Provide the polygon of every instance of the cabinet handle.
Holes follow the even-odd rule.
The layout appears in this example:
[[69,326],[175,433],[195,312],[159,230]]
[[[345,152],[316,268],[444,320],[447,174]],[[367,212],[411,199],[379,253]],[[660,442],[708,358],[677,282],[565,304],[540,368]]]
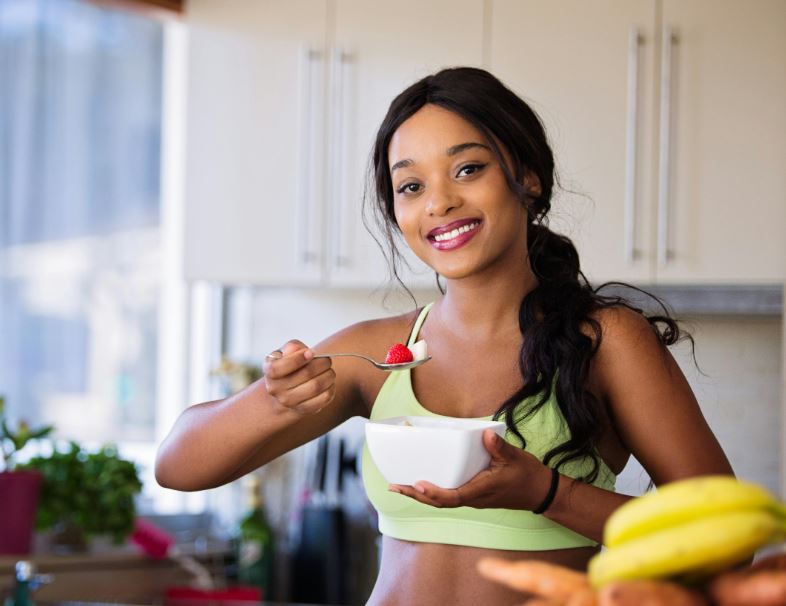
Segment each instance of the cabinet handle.
[[333,264],[334,268],[345,268],[351,266],[351,258],[347,250],[347,231],[345,223],[347,198],[345,185],[347,168],[346,153],[345,99],[345,67],[348,57],[344,49],[337,47],[332,50],[331,62],[332,106],[332,121],[329,153],[331,170],[331,204],[332,216]]
[[625,202],[624,227],[624,257],[627,264],[632,264],[639,254],[635,243],[636,212],[637,159],[638,105],[639,50],[641,39],[638,28],[634,26],[629,29],[628,52],[628,83],[627,95],[628,99],[627,110]]
[[316,177],[314,151],[318,125],[316,120],[315,97],[319,91],[319,85],[315,85],[313,71],[315,66],[321,59],[321,52],[308,47],[301,48],[299,59],[300,147],[300,176],[297,187],[298,191],[297,196],[298,209],[297,216],[297,234],[295,240],[295,256],[297,264],[301,266],[311,266],[319,262],[319,235],[315,233],[314,225],[316,221]]
[[670,169],[671,153],[670,148],[671,120],[672,78],[672,55],[676,37],[672,27],[668,26],[664,29],[663,38],[661,64],[661,96],[660,119],[659,148],[659,184],[658,207],[658,263],[664,267],[673,256],[670,246]]

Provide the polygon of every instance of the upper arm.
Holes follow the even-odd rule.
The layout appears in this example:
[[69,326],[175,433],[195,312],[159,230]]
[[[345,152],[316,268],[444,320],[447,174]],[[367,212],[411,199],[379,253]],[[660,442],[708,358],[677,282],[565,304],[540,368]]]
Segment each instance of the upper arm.
[[656,485],[695,475],[733,473],[725,454],[708,425],[687,380],[668,349],[661,344],[652,327],[642,315],[624,308],[604,309],[598,316],[602,331],[602,340],[593,362],[593,379],[606,403],[614,427],[621,441],[644,467]]

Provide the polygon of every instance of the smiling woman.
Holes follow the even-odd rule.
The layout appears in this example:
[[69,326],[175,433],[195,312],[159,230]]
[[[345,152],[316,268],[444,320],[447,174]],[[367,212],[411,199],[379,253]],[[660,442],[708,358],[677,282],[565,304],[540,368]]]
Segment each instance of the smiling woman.
[[[599,548],[605,519],[630,497],[615,492],[615,477],[634,454],[657,484],[694,475],[732,473],[728,461],[704,419],[687,382],[667,349],[683,335],[669,314],[649,316],[620,297],[605,296],[585,280],[573,242],[549,229],[547,219],[556,182],[554,159],[542,125],[530,107],[487,71],[471,68],[447,69],[418,81],[394,99],[377,134],[373,153],[374,207],[390,246],[387,252],[395,264],[397,236],[447,283],[442,295],[426,307],[401,316],[354,324],[312,347],[290,340],[266,366],[264,378],[228,399],[191,406],[181,417],[159,449],[156,472],[162,485],[181,490],[198,490],[229,482],[358,415],[375,421],[397,417],[484,418],[505,421],[505,436],[486,430],[481,439],[490,459],[488,467],[458,487],[449,489],[419,480],[410,485],[389,484],[366,449],[363,459],[363,479],[384,537],[381,568],[369,605],[511,603],[522,598],[478,576],[477,563],[483,556],[546,561],[581,569]],[[380,359],[388,343],[425,339],[432,359],[418,368],[384,375],[368,365],[347,358],[325,359],[314,354],[348,350]]]

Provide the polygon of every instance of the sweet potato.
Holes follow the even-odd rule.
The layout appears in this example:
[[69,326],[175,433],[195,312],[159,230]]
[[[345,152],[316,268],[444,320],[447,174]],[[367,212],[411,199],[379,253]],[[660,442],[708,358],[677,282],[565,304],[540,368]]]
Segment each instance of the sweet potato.
[[590,588],[586,588],[575,593],[565,602],[565,606],[598,606],[598,600],[596,592]]
[[587,575],[565,567],[538,561],[510,561],[499,558],[483,558],[478,563],[478,569],[481,575],[491,580],[502,583],[516,590],[559,601],[566,601],[579,592],[590,588]]
[[536,597],[528,600],[520,606],[565,606],[565,601],[555,600],[549,599],[549,598]]
[[712,580],[708,587],[708,591],[714,602],[719,606],[781,606],[786,605],[786,570],[779,569],[756,568],[752,567],[750,569],[725,573],[718,576]]
[[749,567],[746,569],[741,570],[741,572],[746,572],[764,570],[786,570],[786,553],[778,553],[763,558],[755,562]]
[[598,594],[598,606],[707,606],[707,600],[699,593],[672,582],[651,580],[631,580],[611,583],[603,587]]

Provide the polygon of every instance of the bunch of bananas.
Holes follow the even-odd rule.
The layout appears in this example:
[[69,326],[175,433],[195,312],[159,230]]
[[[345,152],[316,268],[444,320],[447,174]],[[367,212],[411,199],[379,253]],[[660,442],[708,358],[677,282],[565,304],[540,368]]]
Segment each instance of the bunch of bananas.
[[763,546],[786,539],[786,507],[762,487],[738,480],[730,476],[703,476],[670,483],[653,492],[631,500],[614,512],[604,527],[604,550],[590,561],[588,572],[592,586],[599,587],[613,581],[635,579],[677,578],[699,580],[747,559]]

